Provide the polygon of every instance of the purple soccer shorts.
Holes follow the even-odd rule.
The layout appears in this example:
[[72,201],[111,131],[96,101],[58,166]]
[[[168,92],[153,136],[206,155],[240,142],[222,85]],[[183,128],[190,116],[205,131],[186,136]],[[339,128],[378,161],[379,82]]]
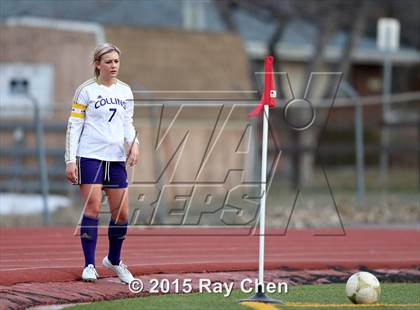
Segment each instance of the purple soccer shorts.
[[127,188],[128,184],[127,172],[125,166],[125,161],[105,161],[96,159],[80,157],[77,160],[78,172],[78,176],[79,184],[102,184],[104,188]]

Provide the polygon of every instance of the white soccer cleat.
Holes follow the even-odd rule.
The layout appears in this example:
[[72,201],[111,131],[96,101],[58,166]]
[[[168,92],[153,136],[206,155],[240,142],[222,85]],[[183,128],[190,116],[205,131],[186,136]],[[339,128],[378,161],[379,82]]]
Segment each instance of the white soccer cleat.
[[120,261],[119,265],[113,265],[110,261],[107,256],[102,260],[102,265],[108,269],[109,269],[116,273],[120,280],[126,284],[130,284],[134,279],[133,275],[130,272],[127,268],[127,266]]
[[82,276],[83,281],[90,282],[95,282],[99,276],[95,268],[92,264],[89,264],[89,265],[85,267],[83,271]]

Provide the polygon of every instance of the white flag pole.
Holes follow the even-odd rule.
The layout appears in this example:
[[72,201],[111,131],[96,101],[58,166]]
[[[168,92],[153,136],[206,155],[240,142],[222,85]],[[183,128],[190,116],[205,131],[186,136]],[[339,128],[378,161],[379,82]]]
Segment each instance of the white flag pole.
[[[277,97],[276,91],[274,88],[274,82],[270,79],[265,79],[265,86],[264,93],[269,89],[269,94],[265,93],[258,106],[249,114],[253,116],[258,115],[261,110],[259,105],[263,103],[263,122],[262,145],[261,168],[261,188],[260,205],[259,224],[260,228],[259,233],[259,260],[257,293],[253,297],[240,300],[240,302],[255,302],[275,304],[279,304],[284,303],[280,300],[277,300],[265,295],[264,292],[264,265],[265,243],[265,226],[266,200],[267,176],[266,178],[267,170],[268,137],[269,115],[269,111],[270,105],[274,106],[272,100],[268,100],[267,95],[272,99]],[[272,74],[272,63],[273,59],[271,55],[265,58],[265,74]]]
[[261,186],[260,209],[260,220],[259,227],[260,225],[259,248],[259,270],[258,285],[260,291],[264,285],[264,264],[265,242],[265,218],[266,196],[266,176],[267,160],[268,138],[268,129],[269,111],[269,107],[266,103],[264,106],[263,121],[262,146],[262,151],[261,182]]

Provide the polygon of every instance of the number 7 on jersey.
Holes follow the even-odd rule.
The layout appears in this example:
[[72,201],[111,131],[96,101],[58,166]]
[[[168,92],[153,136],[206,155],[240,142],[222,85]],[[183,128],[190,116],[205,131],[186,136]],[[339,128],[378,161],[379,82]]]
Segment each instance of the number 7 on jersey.
[[108,122],[112,122],[111,121],[115,114],[117,109],[115,108],[111,108],[108,110],[113,112],[108,121]]

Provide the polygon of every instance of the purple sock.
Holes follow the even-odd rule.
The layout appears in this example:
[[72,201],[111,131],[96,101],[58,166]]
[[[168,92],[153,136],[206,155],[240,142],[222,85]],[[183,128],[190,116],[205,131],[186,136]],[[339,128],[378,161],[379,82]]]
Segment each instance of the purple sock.
[[98,229],[98,225],[99,219],[90,217],[83,215],[80,231],[81,242],[85,259],[85,267],[91,264],[95,266],[95,254],[97,238]]
[[111,218],[109,225],[108,233],[109,241],[109,249],[108,258],[113,265],[119,265],[120,261],[121,248],[127,232],[127,228],[128,222],[117,223]]

